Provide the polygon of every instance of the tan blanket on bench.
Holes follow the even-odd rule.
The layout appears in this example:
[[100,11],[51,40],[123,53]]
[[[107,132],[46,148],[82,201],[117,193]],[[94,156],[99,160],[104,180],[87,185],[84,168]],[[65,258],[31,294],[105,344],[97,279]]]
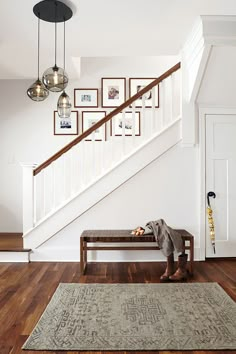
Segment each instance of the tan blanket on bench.
[[181,235],[176,231],[167,225],[163,219],[160,219],[156,221],[151,221],[146,224],[145,230],[144,234],[153,233],[154,235],[159,248],[162,250],[163,254],[167,257],[172,253],[175,251],[179,253],[184,251],[183,250],[183,241]]

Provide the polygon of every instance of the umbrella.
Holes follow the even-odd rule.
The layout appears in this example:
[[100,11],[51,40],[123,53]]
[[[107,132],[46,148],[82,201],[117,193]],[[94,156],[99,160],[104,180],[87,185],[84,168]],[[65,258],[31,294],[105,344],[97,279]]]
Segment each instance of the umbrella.
[[207,197],[208,207],[207,205],[208,222],[210,231],[210,235],[211,243],[213,248],[214,254],[216,253],[215,248],[215,232],[214,225],[213,214],[213,210],[212,210],[210,202],[209,197],[211,197],[215,198],[216,196],[217,195],[213,192],[208,192]]

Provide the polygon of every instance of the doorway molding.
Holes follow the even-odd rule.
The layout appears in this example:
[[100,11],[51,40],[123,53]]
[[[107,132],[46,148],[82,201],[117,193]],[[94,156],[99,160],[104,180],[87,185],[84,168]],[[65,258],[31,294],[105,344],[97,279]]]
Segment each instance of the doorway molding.
[[199,260],[205,260],[206,256],[206,116],[211,115],[236,115],[236,107],[222,106],[207,106],[198,104],[199,112],[199,173],[200,189],[199,212],[200,219],[199,240],[200,245],[199,256]]

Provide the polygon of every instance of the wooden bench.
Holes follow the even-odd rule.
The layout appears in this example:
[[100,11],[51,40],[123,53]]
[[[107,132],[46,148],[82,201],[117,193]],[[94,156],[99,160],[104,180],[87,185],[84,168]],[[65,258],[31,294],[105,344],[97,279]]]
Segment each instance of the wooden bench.
[[[147,235],[139,236],[131,235],[131,230],[84,230],[80,237],[80,268],[81,274],[85,274],[87,263],[87,251],[114,250],[161,250],[157,245],[154,235]],[[194,252],[194,237],[186,230],[179,229],[175,231],[177,231],[182,235],[184,251],[189,250],[189,255],[188,270],[191,275],[193,274]],[[155,246],[122,246],[106,246],[98,245],[92,246],[87,244],[92,243],[131,243],[133,242],[138,243],[151,242],[155,242]]]

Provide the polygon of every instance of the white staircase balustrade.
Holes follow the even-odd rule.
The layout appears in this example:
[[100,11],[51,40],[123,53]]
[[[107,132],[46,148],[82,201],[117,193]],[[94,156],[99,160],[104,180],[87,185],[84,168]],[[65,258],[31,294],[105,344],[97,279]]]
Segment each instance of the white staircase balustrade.
[[23,199],[24,203],[23,210],[23,233],[27,233],[36,226],[52,215],[57,210],[65,205],[74,197],[80,194],[101,177],[108,173],[116,166],[141,147],[153,138],[160,134],[180,119],[181,96],[180,93],[181,88],[180,81],[180,70],[174,72],[168,77],[155,86],[147,93],[117,114],[99,128],[102,139],[97,141],[95,130],[89,135],[34,176],[32,171],[35,166],[23,165]]

